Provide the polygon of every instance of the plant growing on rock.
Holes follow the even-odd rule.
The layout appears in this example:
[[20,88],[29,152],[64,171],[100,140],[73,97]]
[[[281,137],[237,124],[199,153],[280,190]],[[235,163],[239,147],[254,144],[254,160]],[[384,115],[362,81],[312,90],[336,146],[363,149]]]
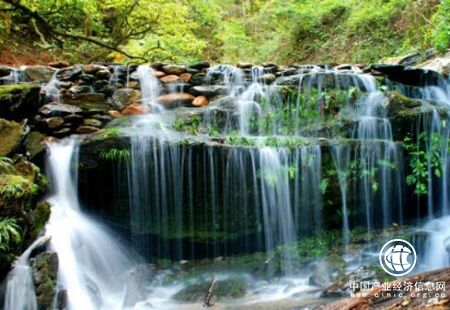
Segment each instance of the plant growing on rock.
[[4,218],[0,220],[0,251],[8,251],[12,245],[16,245],[20,243],[22,239],[21,230],[15,219],[11,218]]
[[9,173],[13,171],[14,169],[13,163],[12,159],[11,159],[7,157],[1,156],[0,159],[0,174],[3,173]]
[[126,149],[119,149],[114,148],[100,152],[99,157],[104,160],[113,161],[127,161],[131,159],[131,155],[130,150]]

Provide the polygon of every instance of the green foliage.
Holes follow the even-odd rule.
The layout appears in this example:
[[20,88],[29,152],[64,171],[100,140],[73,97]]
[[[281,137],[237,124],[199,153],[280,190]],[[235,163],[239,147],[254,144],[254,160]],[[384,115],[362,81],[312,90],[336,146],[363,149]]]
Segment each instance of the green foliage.
[[[415,194],[420,195],[428,194],[428,183],[433,175],[436,177],[441,177],[442,161],[441,151],[442,139],[441,135],[437,133],[432,133],[422,132],[418,137],[418,141],[413,142],[410,136],[404,137],[403,146],[409,154],[409,164],[411,172],[406,179],[407,184],[413,186]],[[429,174],[431,170],[432,175]]]
[[9,157],[0,156],[0,174],[5,173],[9,173],[13,171],[14,169],[13,163],[12,159],[8,158]]
[[7,199],[22,199],[29,198],[35,195],[39,192],[39,185],[35,184],[28,179],[18,175],[12,175],[9,174],[0,176],[0,197]]
[[120,137],[121,131],[119,128],[110,128],[106,129],[103,135],[104,138],[116,138]]
[[442,0],[439,6],[439,10],[433,17],[433,22],[437,24],[437,26],[435,30],[434,37],[433,41],[436,47],[437,48],[442,51],[446,51],[450,46],[450,0]]
[[190,117],[182,117],[178,118],[172,126],[176,131],[188,133],[193,134],[198,134],[198,130],[200,125],[200,118],[197,116],[194,116]]
[[20,243],[22,239],[21,230],[15,219],[11,218],[4,218],[0,220],[0,251],[8,251],[12,245],[16,245]]
[[108,150],[101,151],[99,155],[100,159],[104,160],[113,161],[129,161],[131,158],[131,154],[129,149],[122,149],[112,148]]

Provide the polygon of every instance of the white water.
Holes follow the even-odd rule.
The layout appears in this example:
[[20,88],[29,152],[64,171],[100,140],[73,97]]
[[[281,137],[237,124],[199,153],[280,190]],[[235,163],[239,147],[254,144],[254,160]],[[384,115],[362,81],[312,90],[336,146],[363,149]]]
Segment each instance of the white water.
[[153,112],[160,112],[165,109],[159,104],[158,104],[156,99],[159,94],[160,89],[159,86],[159,82],[157,78],[153,74],[153,69],[146,65],[142,65],[137,68],[137,73],[139,78],[141,89],[142,95],[142,99],[143,103],[151,108]]

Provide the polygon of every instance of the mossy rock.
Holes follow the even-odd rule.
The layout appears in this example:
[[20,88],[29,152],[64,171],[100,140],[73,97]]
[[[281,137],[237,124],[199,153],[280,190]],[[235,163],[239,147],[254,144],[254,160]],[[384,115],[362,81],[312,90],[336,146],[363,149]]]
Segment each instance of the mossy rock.
[[84,111],[88,112],[89,110],[93,110],[106,112],[111,109],[111,105],[107,101],[104,95],[105,94],[97,93],[92,94],[88,93],[83,93],[79,94],[76,94],[63,96],[62,101],[65,104],[74,105],[80,107]]
[[19,148],[21,141],[23,133],[23,129],[22,129],[21,125],[13,121],[8,121],[4,119],[0,119],[0,156],[6,156],[14,151]]
[[45,136],[41,133],[36,131],[31,131],[27,136],[25,140],[25,147],[30,159],[32,159],[39,155],[43,153],[46,147],[44,140]]
[[29,228],[27,233],[26,240],[30,243],[34,241],[44,229],[47,222],[50,216],[51,212],[51,205],[47,202],[42,202],[37,204],[36,208],[33,211],[30,217],[29,224]]
[[398,115],[399,113],[413,109],[421,105],[421,101],[419,100],[415,100],[407,97],[403,95],[398,92],[392,92],[388,94],[388,100],[387,106],[388,116],[392,117],[393,116]]
[[34,115],[37,111],[41,103],[40,96],[40,86],[33,84],[28,84],[24,84],[4,85],[0,86],[0,116],[8,119],[19,120]]
[[33,281],[36,288],[36,297],[38,305],[38,309],[53,309],[56,293],[56,289],[57,275],[59,262],[57,254],[54,252],[46,251],[39,254],[34,258],[32,259],[31,263],[33,274]]
[[[242,297],[246,294],[247,286],[243,279],[231,277],[226,279],[221,280],[217,280],[214,286],[212,295],[212,299],[217,300],[230,299],[234,299]],[[194,302],[203,301],[204,298],[211,284],[211,280],[203,280],[203,281],[195,283],[188,285],[183,289],[173,296],[175,300],[187,302]]]

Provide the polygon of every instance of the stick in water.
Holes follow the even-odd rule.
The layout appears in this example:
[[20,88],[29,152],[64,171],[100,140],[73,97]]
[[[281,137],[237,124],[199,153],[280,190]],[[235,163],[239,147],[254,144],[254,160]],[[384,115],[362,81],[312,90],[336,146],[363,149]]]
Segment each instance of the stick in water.
[[203,307],[210,307],[214,306],[214,303],[211,302],[211,299],[213,294],[213,290],[216,282],[215,275],[216,274],[212,274],[212,276],[210,284],[207,292],[205,296],[204,303]]

